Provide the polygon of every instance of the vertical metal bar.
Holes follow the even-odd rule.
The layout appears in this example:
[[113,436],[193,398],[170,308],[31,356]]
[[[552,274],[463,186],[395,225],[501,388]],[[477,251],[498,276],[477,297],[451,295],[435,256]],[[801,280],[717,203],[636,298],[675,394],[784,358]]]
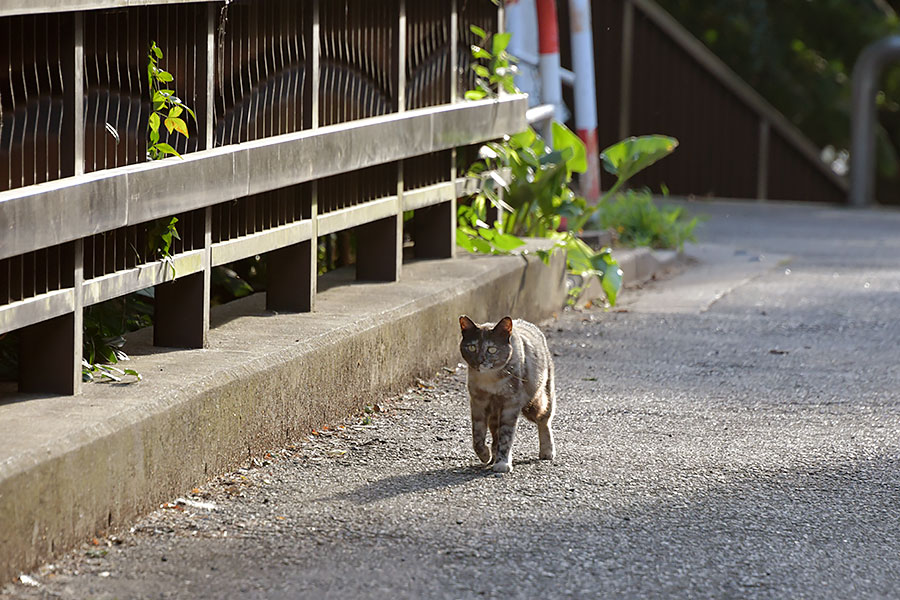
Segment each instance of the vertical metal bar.
[[[392,35],[396,50],[393,57],[395,85],[395,112],[406,112],[406,77],[408,56],[406,0],[397,0],[398,4],[397,20],[394,24],[395,31]],[[396,227],[398,231],[399,240],[395,248],[385,247],[384,260],[397,263],[396,279],[399,279],[399,271],[402,264],[403,213],[404,169],[405,160],[396,162],[396,190],[397,202]],[[398,256],[391,256],[394,252]]]
[[757,200],[766,200],[768,197],[769,162],[771,126],[768,120],[761,118],[759,124],[759,138],[758,157],[757,180]]
[[458,54],[459,44],[459,31],[458,0],[451,0],[450,5],[450,29],[449,33],[450,37],[450,71],[451,75],[450,88],[450,102],[454,103],[458,101],[459,89],[459,58]]
[[84,121],[84,52],[83,13],[77,12],[67,15],[62,56],[64,62],[62,71],[64,98],[61,140],[61,176],[71,176],[83,174],[85,170],[84,155],[85,134]]
[[321,123],[320,114],[320,80],[321,60],[320,15],[320,0],[313,0],[312,9],[312,16],[310,25],[308,46],[311,50],[308,57],[310,74],[307,84],[310,89],[309,93],[310,113],[310,128],[316,129]]
[[406,74],[407,52],[407,31],[406,0],[397,0],[398,4],[398,18],[395,24],[396,29],[393,34],[393,39],[396,48],[394,73],[395,97],[395,112],[402,112],[406,110]]
[[634,6],[631,0],[625,0],[623,15],[622,36],[622,47],[621,54],[622,58],[621,69],[620,104],[619,117],[619,138],[623,139],[629,135],[630,125],[630,114],[634,41]]
[[201,51],[197,61],[197,75],[199,81],[205,81],[205,85],[197,86],[197,109],[200,149],[210,149],[214,147],[214,117],[216,108],[215,103],[215,79],[216,41],[216,26],[217,8],[215,4],[211,3],[206,6],[205,19],[201,17],[199,34]]

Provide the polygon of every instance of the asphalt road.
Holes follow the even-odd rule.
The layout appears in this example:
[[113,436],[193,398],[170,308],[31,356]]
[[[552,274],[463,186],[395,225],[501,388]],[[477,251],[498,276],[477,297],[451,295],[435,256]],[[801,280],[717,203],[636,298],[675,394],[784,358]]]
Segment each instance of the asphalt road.
[[463,370],[451,369],[398,398],[385,398],[373,411],[277,453],[258,466],[222,477],[136,523],[131,532],[85,545],[67,558],[30,575],[40,587],[6,586],[1,598],[596,598],[600,597],[897,598],[900,591],[900,214],[759,205],[709,205],[694,209],[711,216],[702,231],[701,265],[627,295],[619,312],[566,312],[544,326],[558,369],[557,460],[538,462],[536,429],[527,422],[520,427],[514,472],[500,476],[481,468],[471,448]]

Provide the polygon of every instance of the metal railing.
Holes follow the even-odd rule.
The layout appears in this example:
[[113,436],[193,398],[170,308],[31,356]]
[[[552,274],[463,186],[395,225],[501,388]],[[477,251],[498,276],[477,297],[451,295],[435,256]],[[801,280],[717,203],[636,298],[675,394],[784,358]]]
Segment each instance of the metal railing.
[[[0,335],[17,329],[20,339],[19,390],[71,394],[80,391],[82,308],[155,285],[154,344],[173,347],[203,347],[208,339],[210,268],[268,252],[267,306],[273,310],[310,311],[315,304],[318,236],[355,228],[358,247],[357,278],[396,281],[402,264],[403,211],[414,210],[415,254],[421,258],[452,257],[455,248],[456,150],[525,128],[526,99],[518,95],[477,102],[460,102],[469,77],[468,24],[497,31],[500,13],[491,0],[451,0],[433,3],[356,0],[179,1],[77,0],[9,0],[0,7],[0,293]],[[168,137],[184,157],[147,162],[147,125],[151,109],[146,72],[147,50],[152,39],[165,51],[163,66],[176,77],[169,85],[198,114],[189,139]],[[172,247],[174,272],[147,243],[155,220],[175,216],[182,239]]]
[[852,78],[852,117],[851,166],[850,170],[851,184],[848,200],[849,204],[855,207],[865,207],[873,202],[875,194],[877,96],[879,77],[890,62],[900,60],[900,36],[891,36],[873,43],[865,48],[854,67]]

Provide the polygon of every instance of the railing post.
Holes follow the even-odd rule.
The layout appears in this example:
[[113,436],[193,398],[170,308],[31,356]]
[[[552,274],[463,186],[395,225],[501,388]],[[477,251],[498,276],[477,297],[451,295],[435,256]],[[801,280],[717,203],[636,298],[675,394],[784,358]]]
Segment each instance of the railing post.
[[[24,392],[39,392],[71,395],[80,394],[82,381],[83,295],[83,241],[79,239],[73,242],[71,256],[65,257],[61,269],[72,273],[72,312],[22,329],[20,333],[19,362],[19,391]],[[61,47],[68,50],[62,56],[70,58],[62,64],[62,75],[65,94],[61,144],[61,169],[64,177],[84,174],[84,94],[83,13],[75,12],[68,15]]]
[[[304,186],[294,187],[292,202],[302,202],[304,192],[308,190],[312,230],[311,239],[273,251],[268,254],[267,275],[266,309],[270,311],[287,312],[309,312],[314,310],[317,284],[317,254],[318,248],[317,223],[317,186],[315,181]],[[309,77],[303,100],[305,125],[315,130],[318,126],[319,44],[319,1],[315,0],[305,23],[304,38],[307,44]]]
[[[380,220],[360,226],[356,229],[357,235],[357,257],[356,272],[358,280],[399,281],[402,264],[403,216],[403,164],[401,160],[397,165],[396,198],[397,205],[396,214]],[[396,112],[405,112],[406,60],[406,19],[405,0],[397,0],[397,18],[394,22],[395,29],[392,37],[394,66],[392,75],[395,92],[394,108]]]
[[73,309],[70,313],[23,328],[19,333],[19,391],[26,393],[49,393],[67,395],[75,395],[81,392],[82,378],[83,307],[82,302],[83,266],[83,245],[80,239],[72,244],[71,263],[60,266],[64,268],[71,268],[73,273]]
[[[416,258],[451,258],[455,256],[456,200],[455,195],[451,200],[416,210],[413,219],[414,238],[415,242],[414,251]],[[458,43],[456,4],[455,0],[450,5],[450,39],[451,73],[450,102],[456,101],[456,72],[457,64],[456,54]],[[456,176],[456,149],[453,149],[449,154],[449,181],[455,184]]]
[[757,172],[757,200],[766,200],[768,196],[769,162],[771,127],[770,121],[761,117],[759,125],[758,167]]
[[312,239],[298,243],[268,253],[267,274],[266,309],[270,311],[287,312],[311,312],[314,307],[317,244]]
[[878,87],[878,78],[888,61],[900,59],[900,36],[893,36],[881,40],[866,47],[854,67],[852,77],[852,136],[850,156],[850,186],[849,203],[856,207],[865,207],[874,200],[876,157],[875,133],[877,121],[876,95]]
[[[204,210],[204,227],[203,266],[200,272],[177,278],[173,281],[154,286],[155,300],[153,342],[155,346],[186,348],[202,348],[207,347],[210,317],[211,261],[212,231],[212,206]],[[198,76],[205,78],[205,85],[198,87],[197,105],[198,125],[201,149],[211,149],[213,145],[213,119],[215,108],[215,66],[217,17],[214,5],[210,4],[200,21],[196,30],[197,46],[204,55],[198,59]]]

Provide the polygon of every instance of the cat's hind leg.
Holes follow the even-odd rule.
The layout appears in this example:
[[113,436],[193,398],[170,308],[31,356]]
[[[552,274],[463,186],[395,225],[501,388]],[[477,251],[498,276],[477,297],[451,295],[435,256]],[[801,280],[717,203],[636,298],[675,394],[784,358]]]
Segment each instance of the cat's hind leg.
[[538,427],[539,439],[539,458],[543,460],[552,460],[555,456],[555,446],[552,428],[552,421],[555,411],[556,399],[555,394],[554,367],[551,362],[549,370],[547,381],[543,390],[544,410],[536,421]]
[[555,456],[555,447],[552,429],[552,413],[548,413],[546,417],[537,421],[539,440],[539,458],[542,460],[552,460]]

